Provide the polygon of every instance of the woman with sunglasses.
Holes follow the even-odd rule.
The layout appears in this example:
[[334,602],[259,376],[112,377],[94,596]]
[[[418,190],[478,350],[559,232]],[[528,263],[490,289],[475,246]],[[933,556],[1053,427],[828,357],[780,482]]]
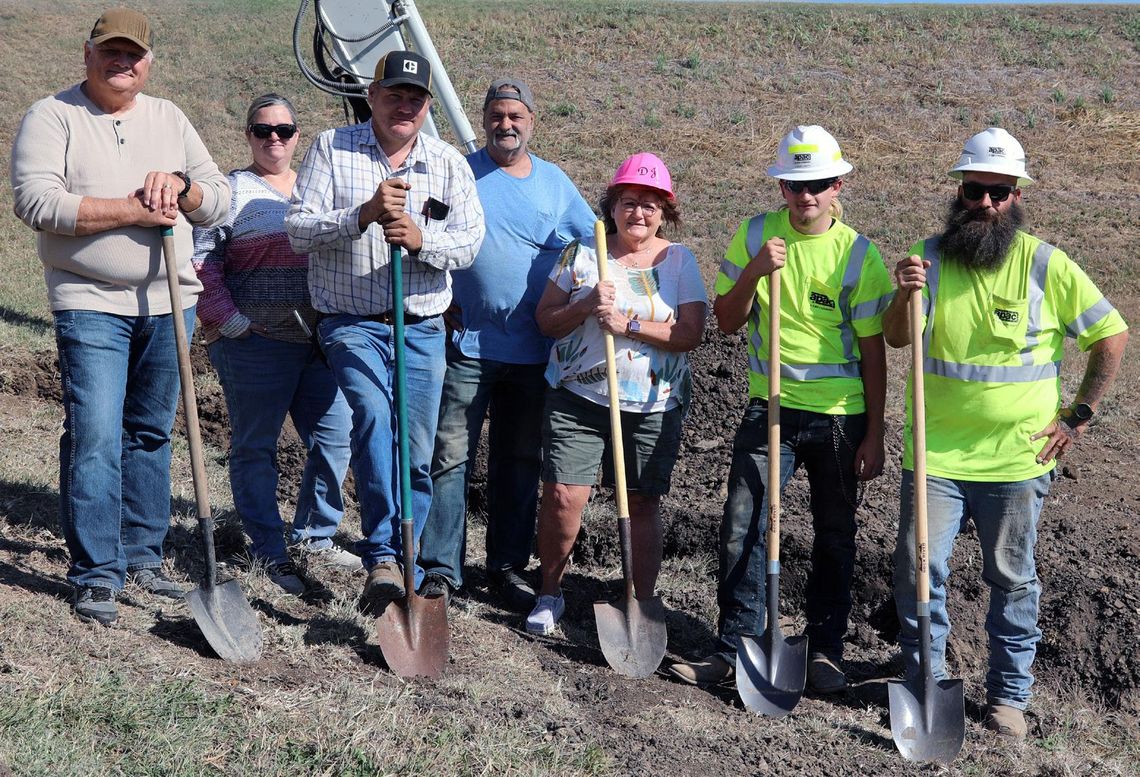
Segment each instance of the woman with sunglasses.
[[607,230],[608,280],[599,282],[594,241],[571,242],[553,270],[535,314],[541,332],[555,339],[546,374],[550,386],[544,411],[542,479],[544,484],[538,520],[538,544],[542,582],[536,605],[525,623],[529,633],[551,634],[566,608],[560,585],[581,523],[581,516],[604,458],[607,472],[610,431],[604,332],[614,335],[633,553],[633,576],[637,598],[653,597],[662,557],[662,533],[659,510],[661,496],[668,492],[691,382],[686,354],[701,342],[708,298],[692,251],[659,235],[664,225],[680,226],[680,211],[666,165],[655,155],[641,152],[622,162],[599,205]]
[[271,93],[255,98],[248,109],[244,133],[251,153],[251,165],[228,174],[233,194],[227,220],[217,228],[195,230],[194,266],[204,286],[197,309],[211,360],[219,374],[232,424],[229,469],[235,507],[250,540],[250,555],[255,562],[263,563],[271,580],[289,594],[304,594],[306,587],[287,551],[285,529],[277,501],[277,442],[287,413],[291,417],[307,453],[293,524],[287,539],[313,561],[345,569],[361,569],[360,558],[333,545],[332,538],[343,515],[341,487],[349,462],[350,413],[331,373],[310,340],[309,332],[315,325],[316,314],[311,306],[307,285],[308,256],[293,254],[283,225],[296,175],[291,166],[299,135],[295,110],[287,98]]
[[780,267],[781,414],[780,489],[803,463],[808,475],[814,538],[805,609],[809,649],[808,684],[818,693],[838,692],[847,686],[841,659],[849,612],[855,560],[856,511],[860,500],[860,484],[880,475],[884,463],[883,424],[886,372],[881,317],[893,290],[878,248],[840,220],[843,210],[837,198],[851,165],[844,160],[837,141],[820,126],[798,126],[781,141],[776,164],[767,173],[777,179],[784,207],[746,220],[734,236],[717,277],[714,310],[721,331],[731,334],[747,324],[750,401],[735,437],[720,539],[718,643],[706,659],[671,666],[672,675],[692,684],[709,685],[730,679],[735,671],[738,636],[764,634],[767,518],[769,282],[765,278]]

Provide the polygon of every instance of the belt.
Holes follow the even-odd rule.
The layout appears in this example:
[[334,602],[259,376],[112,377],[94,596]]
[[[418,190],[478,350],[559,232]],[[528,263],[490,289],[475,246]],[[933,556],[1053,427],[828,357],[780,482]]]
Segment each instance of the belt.
[[[395,312],[391,310],[383,313],[363,316],[363,319],[387,325],[394,325],[395,319]],[[403,318],[405,324],[414,325],[439,317],[442,314],[437,314],[426,316],[422,316],[411,314],[405,312]]]

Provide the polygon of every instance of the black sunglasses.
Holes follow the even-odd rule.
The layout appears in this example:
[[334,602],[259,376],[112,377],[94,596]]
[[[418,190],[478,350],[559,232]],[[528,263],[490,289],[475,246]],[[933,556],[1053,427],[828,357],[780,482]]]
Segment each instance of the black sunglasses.
[[971,201],[980,201],[987,193],[992,202],[997,203],[1005,201],[1016,189],[1014,185],[1004,184],[985,185],[977,182],[965,182],[961,184],[963,197]]
[[838,179],[836,178],[825,179],[806,181],[801,181],[783,180],[784,186],[790,191],[795,194],[800,194],[806,189],[811,195],[817,195],[832,187]]
[[268,139],[274,132],[282,140],[287,140],[292,138],[297,132],[297,126],[294,124],[282,124],[274,125],[259,123],[248,125],[248,131],[259,139]]

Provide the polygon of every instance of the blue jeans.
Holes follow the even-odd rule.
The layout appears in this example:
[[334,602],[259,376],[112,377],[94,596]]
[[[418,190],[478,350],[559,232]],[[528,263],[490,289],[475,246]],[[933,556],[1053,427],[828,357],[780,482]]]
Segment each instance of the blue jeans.
[[[945,679],[945,651],[950,625],[946,608],[946,581],[950,574],[949,561],[957,535],[972,517],[982,550],[982,576],[991,591],[985,627],[989,637],[989,669],[986,680],[987,701],[1025,710],[1034,678],[1030,671],[1041,634],[1037,624],[1040,589],[1034,558],[1037,520],[1054,475],[1047,473],[1037,478],[1014,482],[975,482],[927,476],[928,546],[930,580],[931,665],[935,678]],[[894,595],[901,628],[899,637],[907,673],[912,676],[919,671],[915,581],[914,521],[913,512],[914,472],[904,469],[900,497],[900,521],[895,553]]]
[[[353,315],[340,314],[324,317],[317,326],[321,345],[352,414],[352,465],[360,509],[363,539],[355,546],[367,570],[386,560],[403,560],[394,384],[395,380],[395,344],[393,327]],[[412,488],[412,516],[415,540],[418,544],[433,496],[430,471],[445,364],[445,331],[441,315],[405,327],[407,417]],[[415,570],[416,586],[422,579],[422,570],[417,563]]]
[[541,453],[542,414],[546,383],[544,377],[545,365],[514,364],[492,360],[468,358],[449,344],[432,469],[433,499],[422,539],[421,564],[425,571],[443,576],[457,589],[463,584],[462,572],[466,548],[466,492],[485,417],[490,409],[489,449],[487,483],[488,522],[486,548],[488,571],[524,570],[529,562],[534,538]]
[[253,334],[243,339],[222,338],[209,345],[209,356],[220,377],[227,404],[231,428],[229,470],[234,503],[251,543],[251,556],[274,564],[289,560],[277,498],[277,442],[287,413],[290,417],[307,452],[289,543],[310,542],[316,547],[329,546],[344,512],[341,486],[349,465],[351,416],[330,369],[322,361],[311,344],[284,342]]
[[[170,524],[170,435],[179,398],[179,373],[172,315],[122,316],[93,311],[72,310],[53,313],[63,392],[64,430],[60,440],[60,523],[71,558],[68,580],[76,586],[98,585],[122,590],[127,572],[162,566],[162,546]],[[194,308],[184,311],[188,334],[194,326]]]
[[[805,466],[809,481],[814,534],[811,570],[807,581],[805,611],[810,650],[840,660],[851,607],[851,590],[855,561],[857,479],[854,472],[854,456],[866,432],[866,414],[840,416],[781,407],[780,493],[799,465]],[[762,400],[752,400],[736,433],[720,536],[718,654],[733,662],[739,635],[761,635],[765,629],[766,545],[767,515],[768,407]]]

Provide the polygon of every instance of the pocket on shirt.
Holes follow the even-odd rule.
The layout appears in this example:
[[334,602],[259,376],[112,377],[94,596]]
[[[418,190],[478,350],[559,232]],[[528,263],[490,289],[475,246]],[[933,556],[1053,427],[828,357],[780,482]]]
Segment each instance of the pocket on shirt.
[[1004,345],[1011,345],[1019,349],[1024,345],[1027,328],[1028,304],[1027,298],[1011,298],[998,295],[991,295],[987,311],[988,333],[992,342]]
[[823,323],[838,323],[844,318],[839,303],[841,287],[827,284],[814,278],[810,278],[806,290],[806,295],[804,309],[809,312],[813,320]]

